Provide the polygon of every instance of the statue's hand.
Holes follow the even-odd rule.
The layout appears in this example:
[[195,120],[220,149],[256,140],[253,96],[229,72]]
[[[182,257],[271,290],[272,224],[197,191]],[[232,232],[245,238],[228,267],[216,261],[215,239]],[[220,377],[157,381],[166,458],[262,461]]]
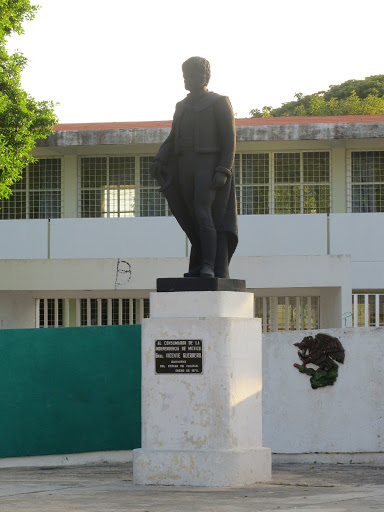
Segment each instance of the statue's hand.
[[212,184],[211,188],[215,190],[222,188],[226,183],[227,181],[227,176],[221,172],[220,171],[216,171],[213,177]]
[[150,168],[150,172],[152,177],[158,181],[160,174],[162,166],[162,164],[160,160],[154,160],[151,165]]

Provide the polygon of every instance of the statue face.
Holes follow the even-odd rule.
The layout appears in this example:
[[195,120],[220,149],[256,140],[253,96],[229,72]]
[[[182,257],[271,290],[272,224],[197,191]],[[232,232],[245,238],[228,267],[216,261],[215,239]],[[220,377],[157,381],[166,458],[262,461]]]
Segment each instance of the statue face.
[[204,76],[192,69],[185,69],[183,72],[184,81],[185,89],[191,92],[202,90],[204,89],[204,80],[205,82]]

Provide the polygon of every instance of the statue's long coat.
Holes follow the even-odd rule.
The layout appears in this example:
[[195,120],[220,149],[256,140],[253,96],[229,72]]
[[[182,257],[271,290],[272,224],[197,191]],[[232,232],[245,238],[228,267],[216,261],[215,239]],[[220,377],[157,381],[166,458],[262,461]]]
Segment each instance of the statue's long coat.
[[[218,232],[226,232],[228,236],[228,256],[230,261],[238,242],[238,232],[236,199],[234,179],[232,171],[236,144],[236,135],[233,111],[228,98],[208,91],[193,107],[194,119],[194,150],[199,153],[218,153],[218,163],[216,169],[227,175],[227,182],[221,189],[217,190],[216,197],[212,207],[213,221]],[[160,148],[156,158],[164,164],[165,170],[159,180],[162,191],[167,199],[172,212],[185,232],[193,245],[198,238],[195,229],[195,224],[182,198],[178,181],[178,156],[180,152],[180,123],[188,97],[176,104],[171,132]]]

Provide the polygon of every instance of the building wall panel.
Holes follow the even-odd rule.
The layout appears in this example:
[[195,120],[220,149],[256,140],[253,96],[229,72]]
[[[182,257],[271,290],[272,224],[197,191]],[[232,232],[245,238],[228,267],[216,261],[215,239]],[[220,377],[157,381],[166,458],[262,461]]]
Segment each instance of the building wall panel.
[[263,256],[286,255],[322,255],[327,254],[327,216],[324,214],[305,214],[301,215],[247,215],[239,216],[239,244],[235,254],[238,256]]
[[0,250],[0,259],[39,259],[48,257],[48,219],[23,219],[21,220],[0,220],[0,238],[2,242]]
[[52,259],[63,258],[110,258],[123,257],[128,258],[155,257],[185,257],[186,249],[185,236],[173,217],[142,218],[70,219],[59,219],[51,221],[50,243],[50,255]]

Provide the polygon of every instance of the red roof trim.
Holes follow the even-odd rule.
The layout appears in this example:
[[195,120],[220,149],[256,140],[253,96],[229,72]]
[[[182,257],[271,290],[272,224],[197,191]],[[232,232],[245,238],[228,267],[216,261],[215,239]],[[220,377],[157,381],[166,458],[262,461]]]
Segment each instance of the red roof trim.
[[[352,115],[348,116],[334,116],[312,117],[283,117],[261,118],[245,118],[235,119],[236,126],[257,126],[280,125],[305,124],[333,124],[356,123],[380,123],[384,122],[384,115]],[[162,128],[169,128],[172,124],[171,120],[165,121],[120,122],[90,123],[57,124],[54,128],[55,131],[111,130],[126,129],[139,129]]]

